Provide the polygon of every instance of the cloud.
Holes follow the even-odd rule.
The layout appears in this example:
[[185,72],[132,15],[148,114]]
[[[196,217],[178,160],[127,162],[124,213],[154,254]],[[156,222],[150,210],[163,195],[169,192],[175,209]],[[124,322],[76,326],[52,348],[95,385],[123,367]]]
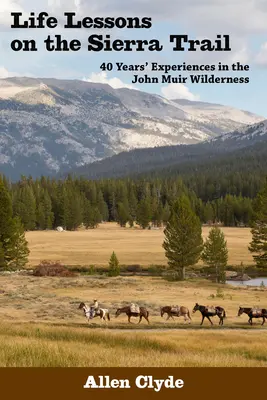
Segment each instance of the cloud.
[[163,21],[174,21],[194,30],[196,34],[207,34],[207,32],[220,33],[231,33],[238,32],[242,35],[251,32],[267,32],[266,22],[267,18],[267,4],[266,0],[191,0],[184,1],[170,0],[133,0],[129,3],[124,0],[103,0],[100,2],[93,2],[85,0],[38,0],[38,7],[36,0],[1,0],[0,10],[5,17],[0,19],[1,23],[7,23],[6,17],[12,11],[22,11],[26,12],[48,10],[58,18],[62,18],[64,11],[75,11],[78,15],[89,16],[152,16],[154,23],[158,20]]
[[121,79],[115,77],[109,79],[106,72],[103,71],[99,73],[92,73],[88,79],[83,79],[88,82],[107,84],[110,85],[112,88],[117,89],[121,88],[136,89],[131,85],[126,84],[120,80]]
[[0,79],[3,79],[16,76],[20,76],[20,74],[13,72],[8,71],[4,66],[0,66]]
[[175,84],[173,83],[166,86],[161,89],[163,96],[169,99],[183,99],[195,101],[193,100],[199,100],[199,95],[196,95],[191,92],[190,91],[185,85],[181,84]]
[[238,51],[231,56],[229,61],[233,63],[241,62],[239,63],[243,64],[247,64],[249,62],[250,58],[249,59],[249,54],[248,50],[246,46],[242,46],[244,47]]
[[260,66],[265,67],[267,67],[267,42],[265,42],[261,47],[261,48],[255,59],[255,63]]
[[[11,18],[10,13],[15,11],[16,12],[21,12],[23,13],[24,11],[20,4],[22,2],[17,1],[9,0],[1,0],[0,9],[0,26],[5,25],[3,26],[11,25]],[[23,0],[22,1],[23,4]]]

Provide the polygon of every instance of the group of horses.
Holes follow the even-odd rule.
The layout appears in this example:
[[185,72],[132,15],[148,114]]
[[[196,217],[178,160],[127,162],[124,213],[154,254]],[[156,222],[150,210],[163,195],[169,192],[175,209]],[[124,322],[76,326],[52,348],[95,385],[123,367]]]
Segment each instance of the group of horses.
[[[202,315],[202,320],[200,325],[202,325],[206,317],[213,326],[211,318],[215,316],[219,317],[219,325],[223,325],[226,317],[226,313],[224,308],[219,306],[206,306],[196,303],[192,311],[194,313],[198,310]],[[144,307],[140,307],[132,303],[131,305],[116,309],[115,316],[116,318],[121,314],[126,314],[129,323],[131,323],[131,317],[139,317],[139,324],[143,318],[149,323],[149,311]],[[162,318],[167,313],[167,320],[176,317],[183,317],[185,322],[191,322],[191,316],[188,308],[184,306],[165,306],[160,308],[160,314]],[[78,309],[83,309],[84,314],[89,321],[96,317],[100,317],[101,321],[105,322],[110,321],[110,313],[108,309],[102,308],[96,308],[93,306],[88,306],[84,303],[80,303]],[[250,307],[239,307],[238,316],[240,316],[245,313],[249,318],[248,323],[252,326],[252,318],[263,318],[262,326],[267,318],[267,309],[262,309]]]

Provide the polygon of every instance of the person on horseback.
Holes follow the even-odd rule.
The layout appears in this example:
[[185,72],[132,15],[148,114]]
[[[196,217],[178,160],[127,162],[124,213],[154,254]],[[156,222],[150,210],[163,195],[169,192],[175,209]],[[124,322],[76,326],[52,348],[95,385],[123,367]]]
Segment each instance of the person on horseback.
[[96,312],[97,310],[98,312],[99,306],[98,302],[95,298],[93,306]]
[[93,301],[93,304],[90,305],[90,315],[92,319],[95,315],[97,315],[99,311],[99,305],[97,300],[95,298]]

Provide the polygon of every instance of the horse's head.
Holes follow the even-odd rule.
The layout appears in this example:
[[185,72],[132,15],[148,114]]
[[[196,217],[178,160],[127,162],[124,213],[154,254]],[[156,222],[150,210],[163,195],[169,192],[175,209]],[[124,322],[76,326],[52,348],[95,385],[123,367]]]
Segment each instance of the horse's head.
[[197,302],[194,307],[192,312],[194,313],[199,310],[199,305]]
[[86,306],[85,305],[82,301],[82,304],[81,302],[78,308],[78,309],[82,309]]
[[117,309],[116,314],[115,312],[115,317],[118,317],[121,313],[121,309]]
[[243,307],[239,307],[238,316],[241,316],[244,312],[244,308]]

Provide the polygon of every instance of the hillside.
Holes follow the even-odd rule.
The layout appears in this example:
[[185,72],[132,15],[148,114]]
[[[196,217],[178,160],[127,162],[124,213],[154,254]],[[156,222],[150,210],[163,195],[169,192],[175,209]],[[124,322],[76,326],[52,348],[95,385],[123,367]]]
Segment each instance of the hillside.
[[174,173],[189,173],[195,170],[199,171],[207,169],[211,170],[213,165],[221,168],[244,171],[250,169],[255,170],[259,168],[267,173],[267,163],[266,159],[267,149],[267,121],[224,135],[220,136],[209,141],[195,145],[162,147],[146,149],[141,149],[123,153],[89,165],[78,168],[72,172],[77,176],[81,175],[93,179],[121,177],[131,175],[150,173],[150,174],[157,173],[161,174]]

